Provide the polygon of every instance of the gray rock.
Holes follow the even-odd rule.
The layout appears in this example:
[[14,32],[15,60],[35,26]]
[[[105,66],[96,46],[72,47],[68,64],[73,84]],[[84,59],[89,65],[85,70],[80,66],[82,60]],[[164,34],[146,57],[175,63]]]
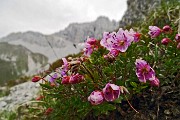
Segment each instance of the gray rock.
[[8,104],[4,101],[0,101],[0,108],[2,108],[6,106]]
[[0,101],[0,110],[9,110],[9,111],[14,109],[18,107],[18,106],[31,100],[36,97],[39,91],[40,86],[39,83],[34,83],[30,81],[28,82],[26,82],[15,86],[11,88],[10,89],[10,94],[7,96],[1,98]]
[[127,0],[128,9],[127,10],[122,18],[122,20],[120,22],[120,27],[129,26],[133,25],[135,22],[140,21],[144,19],[145,19],[149,12],[150,11],[155,8],[159,6],[162,0]]
[[85,39],[86,41],[87,36],[91,37],[95,37],[97,39],[101,39],[103,34],[103,32],[110,32],[115,30],[118,29],[119,25],[119,23],[113,20],[114,21],[110,21],[109,18],[101,16],[102,17],[98,17],[97,20],[93,21],[94,22],[82,23],[73,23],[71,24],[66,28],[62,31],[56,32],[58,33],[53,34],[53,36],[57,36],[69,41],[72,41],[74,43],[79,43],[84,41]]

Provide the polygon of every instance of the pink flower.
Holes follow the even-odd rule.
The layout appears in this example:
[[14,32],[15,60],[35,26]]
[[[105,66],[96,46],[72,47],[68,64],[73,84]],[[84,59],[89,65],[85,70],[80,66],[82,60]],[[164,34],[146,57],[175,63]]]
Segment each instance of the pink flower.
[[159,86],[160,82],[158,78],[157,77],[153,77],[155,78],[150,81],[151,86]]
[[177,50],[178,48],[180,51],[180,41],[177,46]]
[[67,58],[62,58],[64,64],[62,65],[61,76],[66,76],[66,74],[69,69],[69,64],[67,60],[65,59]]
[[161,41],[162,44],[164,45],[168,45],[169,41],[170,42],[172,41],[168,38],[163,38]]
[[69,84],[70,76],[63,76],[61,83],[62,84]]
[[115,49],[111,49],[111,50],[107,55],[103,55],[104,58],[110,62],[113,62],[118,55],[119,55],[119,51]]
[[97,40],[94,38],[89,38],[88,36],[86,43],[85,44],[85,48],[83,49],[84,53],[85,56],[89,57],[91,55],[93,51],[98,49],[98,47],[96,43],[97,43]]
[[91,102],[92,105],[97,105],[102,103],[104,99],[103,97],[103,93],[100,91],[93,91],[88,98],[88,101]]
[[147,33],[152,37],[150,38],[154,38],[160,35],[161,31],[161,29],[156,26],[149,26],[149,30],[151,30]]
[[137,42],[138,42],[140,38],[140,34],[136,32],[134,32],[132,28],[130,31],[126,30],[123,30],[121,27],[117,33],[114,32],[110,33],[106,32],[103,34],[103,38],[100,42],[100,44],[108,50],[111,51],[113,48],[113,50],[117,50],[121,52],[125,52],[131,44],[132,41]]
[[115,49],[111,49],[111,50],[108,54],[113,57],[117,57],[119,55],[119,51]]
[[84,80],[84,76],[79,74],[78,72],[77,74],[73,75],[70,76],[69,83],[74,84],[80,83],[80,82]]
[[58,74],[59,73],[54,73],[50,75],[49,82],[54,83],[57,78],[59,77]]
[[112,84],[108,83],[108,85],[107,83],[104,89],[103,87],[103,92],[105,100],[108,101],[113,101],[118,98],[119,98],[120,92],[120,87],[114,84]]
[[104,32],[103,37],[103,38],[100,42],[101,45],[110,51],[113,47],[112,48],[113,42],[115,39],[116,33],[115,32],[111,33],[108,32]]
[[124,30],[120,28],[116,35],[115,40],[111,41],[113,42],[113,45],[112,45],[114,49],[116,49],[120,51],[121,52],[125,52],[131,44],[131,43],[134,39],[129,33],[127,30],[125,32]]
[[86,44],[84,50],[83,48],[84,54],[85,56],[90,57],[91,53],[92,55],[93,50],[92,46],[90,44]]
[[98,41],[94,38],[89,38],[88,36],[86,43],[90,44],[91,45],[95,45],[97,42]]
[[167,25],[163,27],[163,32],[167,33],[171,33],[172,31],[171,27],[168,25]]
[[135,61],[136,67],[136,74],[140,82],[142,82],[146,83],[146,80],[150,80],[151,79],[155,76],[155,72],[154,71],[146,61],[140,59],[136,59],[136,63]]
[[180,41],[180,34],[176,34],[175,39],[179,44]]
[[134,42],[139,42],[141,34],[137,32],[136,32],[132,29],[130,29],[129,34],[134,37],[133,43]]

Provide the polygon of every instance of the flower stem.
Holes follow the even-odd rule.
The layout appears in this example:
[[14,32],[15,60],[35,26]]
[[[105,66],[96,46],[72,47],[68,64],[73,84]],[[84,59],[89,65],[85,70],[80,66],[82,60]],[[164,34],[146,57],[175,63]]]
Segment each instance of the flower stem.
[[94,78],[92,74],[89,70],[89,68],[88,70],[84,64],[81,64],[83,67],[89,74],[94,83],[95,83]]
[[124,95],[128,103],[133,110],[137,113],[139,113],[132,105],[127,98],[126,95]]

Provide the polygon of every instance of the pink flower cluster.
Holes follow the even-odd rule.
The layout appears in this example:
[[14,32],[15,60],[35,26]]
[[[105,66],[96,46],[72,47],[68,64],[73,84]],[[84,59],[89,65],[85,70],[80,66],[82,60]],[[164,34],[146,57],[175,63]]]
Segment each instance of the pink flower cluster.
[[61,83],[64,84],[76,84],[82,82],[84,80],[84,76],[78,73],[76,73],[72,71],[70,71],[74,73],[71,74],[67,72],[69,71],[72,64],[75,65],[81,64],[80,63],[80,61],[79,60],[75,61],[69,63],[66,59],[67,58],[62,58],[64,65],[63,63],[61,73],[62,79]]
[[136,74],[140,82],[142,82],[146,83],[147,80],[149,80],[151,85],[154,86],[159,86],[159,82],[160,83],[158,79],[155,75],[155,72],[145,60],[137,59],[136,60],[135,64],[136,66]]
[[83,49],[84,53],[85,56],[89,57],[92,53],[93,51],[98,49],[97,42],[98,41],[94,38],[90,38],[88,37],[85,43],[85,48]]
[[76,84],[82,82],[84,80],[84,76],[79,74],[80,73],[75,73],[77,74],[73,74],[69,76],[63,76],[61,83],[64,84]]
[[[150,38],[154,38],[158,37],[161,33],[170,34],[172,33],[172,30],[170,26],[169,25],[165,25],[161,30],[159,27],[155,26],[149,26],[149,31],[148,34],[152,37]],[[180,49],[180,34],[176,34],[175,38],[177,45],[177,49]],[[171,42],[173,41],[168,38],[163,38],[161,41],[161,42],[163,45],[167,45]]]
[[119,52],[126,52],[126,51],[133,41],[134,42],[138,42],[140,39],[140,34],[138,32],[134,32],[133,28],[132,30],[131,28],[130,31],[126,30],[123,30],[121,27],[117,33],[115,32],[111,32],[113,33],[106,32],[103,34],[103,38],[100,42],[101,45],[110,51],[108,55],[111,55],[115,57],[117,56]]
[[121,91],[119,86],[116,86],[118,85],[108,83],[103,89],[102,91],[93,91],[88,98],[88,100],[92,105],[96,105],[101,104],[104,100],[109,101],[113,101],[117,99],[118,97],[119,99],[120,91]]
[[[123,30],[121,27],[117,33],[115,32],[109,33],[111,32],[104,32],[103,37],[103,38],[100,42],[101,46],[105,47],[106,49],[110,51],[107,55],[104,55],[104,58],[114,58],[118,56],[120,52],[126,52],[126,51],[133,41],[134,42],[139,42],[140,38],[140,33],[136,32],[132,29],[131,28],[128,32],[128,30]],[[89,57],[92,53],[93,51],[98,49],[97,43],[98,43],[96,39],[92,38],[88,38],[86,42],[85,43],[85,47],[83,51],[84,51],[84,55]]]
[[49,74],[48,75],[43,77],[38,76],[34,76],[32,79],[32,82],[38,82],[40,80],[44,80],[45,82],[49,82],[51,86],[56,86],[60,85],[55,81],[60,78],[62,79],[61,84],[76,84],[82,82],[84,80],[84,76],[78,73],[79,65],[80,67],[81,62],[85,61],[85,58],[83,57],[79,57],[81,58],[68,58],[72,61],[67,62],[69,61],[65,58],[62,58],[63,64],[61,67],[57,68],[56,68],[55,72],[53,72]]

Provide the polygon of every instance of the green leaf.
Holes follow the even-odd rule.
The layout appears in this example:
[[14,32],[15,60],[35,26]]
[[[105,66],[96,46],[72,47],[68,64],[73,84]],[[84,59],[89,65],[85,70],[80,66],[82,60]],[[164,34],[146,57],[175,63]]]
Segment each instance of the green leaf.
[[44,88],[51,89],[53,88],[49,85],[47,84],[41,84],[40,82],[40,86]]
[[135,87],[136,88],[138,86],[136,82],[130,82],[131,86]]
[[121,103],[123,99],[123,97],[119,96],[120,97],[113,102],[115,103]]
[[104,103],[96,106],[93,106],[93,110],[94,110],[96,116],[100,115],[101,114],[108,114],[110,110],[111,111],[116,109],[117,108],[113,105],[108,103]]

